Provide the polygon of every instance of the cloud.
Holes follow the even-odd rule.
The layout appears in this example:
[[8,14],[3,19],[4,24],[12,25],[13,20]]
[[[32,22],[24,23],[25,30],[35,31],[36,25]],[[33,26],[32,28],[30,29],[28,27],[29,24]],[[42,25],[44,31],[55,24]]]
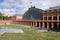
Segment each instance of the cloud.
[[3,0],[5,1],[1,2],[0,7],[0,11],[3,12],[2,10],[4,10],[4,13],[14,14],[18,14],[16,13],[20,14],[24,14],[28,9],[28,8],[32,7],[31,6],[30,2],[32,2],[32,5],[35,6],[36,6],[36,8],[44,9],[48,9],[49,7],[56,6],[60,5],[60,0]]
[[58,6],[60,6],[60,1],[58,0],[44,0],[43,2],[42,0],[43,9],[47,9],[51,7]]
[[0,9],[0,13],[1,11],[4,15],[4,13],[8,14],[12,14],[13,16],[13,13],[16,13],[16,10],[12,9]]

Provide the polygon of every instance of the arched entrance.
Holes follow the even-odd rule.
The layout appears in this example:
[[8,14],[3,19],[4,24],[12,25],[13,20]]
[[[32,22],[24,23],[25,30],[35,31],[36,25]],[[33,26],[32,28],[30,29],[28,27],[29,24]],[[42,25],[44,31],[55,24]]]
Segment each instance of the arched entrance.
[[39,22],[37,22],[37,27],[39,27]]
[[47,28],[47,22],[43,22],[45,23],[45,28]]
[[58,30],[57,27],[57,22],[52,23],[54,24],[53,31],[57,31]]
[[43,25],[43,24],[41,21],[41,29]]
[[57,27],[58,29],[59,32],[60,30],[60,21]]
[[51,23],[50,21],[49,24],[49,30],[52,30]]

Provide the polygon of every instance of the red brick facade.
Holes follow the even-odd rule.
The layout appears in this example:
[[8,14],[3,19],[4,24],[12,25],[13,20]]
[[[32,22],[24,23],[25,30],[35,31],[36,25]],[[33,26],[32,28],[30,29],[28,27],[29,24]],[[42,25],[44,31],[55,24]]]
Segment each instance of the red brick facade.
[[11,24],[12,22],[12,20],[0,20],[0,24]]
[[60,10],[59,9],[55,9],[53,10],[48,10],[43,12],[43,20],[21,20],[17,21],[19,20],[14,21],[15,24],[28,25],[26,26],[36,27],[48,29],[58,30],[56,29],[60,30]]

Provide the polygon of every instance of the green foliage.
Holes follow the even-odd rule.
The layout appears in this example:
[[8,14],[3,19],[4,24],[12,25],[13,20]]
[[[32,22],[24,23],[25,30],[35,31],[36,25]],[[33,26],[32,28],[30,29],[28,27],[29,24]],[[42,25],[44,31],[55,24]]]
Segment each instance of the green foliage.
[[3,16],[3,20],[7,20],[11,19],[11,17],[5,16]]
[[0,15],[0,20],[8,20],[12,18],[13,17],[3,16]]
[[2,16],[3,15],[0,11],[0,16]]
[[11,16],[3,16],[3,15],[0,11],[0,20],[8,20],[12,18]]
[[2,20],[2,13],[0,11],[0,20]]
[[0,16],[0,20],[4,19],[3,18],[1,14]]

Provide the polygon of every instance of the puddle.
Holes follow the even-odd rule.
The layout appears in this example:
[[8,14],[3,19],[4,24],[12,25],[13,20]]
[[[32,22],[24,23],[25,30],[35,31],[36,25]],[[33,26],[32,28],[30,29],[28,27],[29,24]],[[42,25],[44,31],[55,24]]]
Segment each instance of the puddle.
[[1,28],[0,31],[0,35],[1,35],[5,33],[24,33],[22,29],[18,29],[10,28]]

